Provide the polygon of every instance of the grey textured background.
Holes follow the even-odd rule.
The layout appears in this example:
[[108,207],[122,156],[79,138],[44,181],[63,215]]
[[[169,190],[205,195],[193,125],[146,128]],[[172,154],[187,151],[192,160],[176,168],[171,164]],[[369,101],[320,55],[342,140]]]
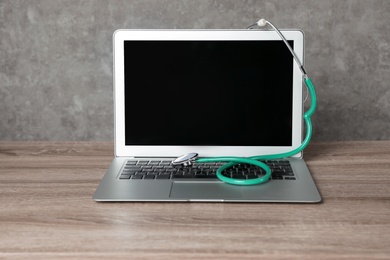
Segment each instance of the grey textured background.
[[225,28],[241,29],[262,17],[266,18],[281,28],[300,28],[306,33],[306,68],[316,86],[319,102],[317,111],[313,119],[315,129],[313,140],[320,141],[345,140],[367,140],[390,139],[389,123],[390,113],[390,0],[275,0],[271,1],[253,0],[135,0],[131,1],[105,0],[78,1],[74,0],[0,0],[0,140],[113,140],[112,62],[112,33],[119,28],[188,28],[192,29]]

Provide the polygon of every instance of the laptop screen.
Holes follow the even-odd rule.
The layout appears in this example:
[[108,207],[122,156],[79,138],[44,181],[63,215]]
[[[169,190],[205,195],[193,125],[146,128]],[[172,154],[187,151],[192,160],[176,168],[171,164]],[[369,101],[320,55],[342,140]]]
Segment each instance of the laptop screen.
[[[125,145],[184,145],[225,146],[292,146],[293,86],[293,58],[282,41],[196,41],[192,40],[174,41],[124,41],[125,125]],[[293,48],[293,41],[288,42]]]

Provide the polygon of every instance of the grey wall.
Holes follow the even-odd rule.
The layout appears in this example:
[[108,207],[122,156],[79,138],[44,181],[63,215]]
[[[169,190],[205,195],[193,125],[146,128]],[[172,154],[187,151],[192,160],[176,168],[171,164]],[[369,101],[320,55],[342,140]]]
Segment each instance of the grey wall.
[[253,0],[135,0],[131,1],[103,0],[78,1],[73,0],[0,0],[0,140],[113,140],[112,49],[112,33],[119,28],[228,28],[241,29],[262,17],[268,19],[281,28],[301,28],[306,34],[306,68],[316,86],[318,94],[318,109],[313,119],[315,129],[313,139],[317,141],[390,139],[389,123],[390,113],[390,0],[368,0],[275,0],[271,1]]

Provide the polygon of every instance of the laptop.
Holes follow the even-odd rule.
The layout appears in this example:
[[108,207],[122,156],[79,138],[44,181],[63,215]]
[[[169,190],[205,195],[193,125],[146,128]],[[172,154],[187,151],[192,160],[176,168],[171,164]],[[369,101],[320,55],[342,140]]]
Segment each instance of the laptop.
[[[322,200],[301,153],[285,158],[264,162],[272,169],[272,176],[266,183],[244,186],[228,184],[219,180],[215,175],[216,169],[227,162],[195,164],[187,167],[171,165],[172,160],[188,153],[196,153],[202,158],[221,156],[233,156],[246,157],[287,152],[299,147],[305,134],[303,118],[303,84],[302,75],[290,52],[274,30],[131,30],[121,29],[113,34],[114,82],[115,152],[112,162],[93,195],[93,200],[101,202],[117,201],[170,202],[255,202],[316,203]],[[232,178],[253,178],[262,174],[261,169],[252,165],[238,164],[224,171]],[[304,34],[299,30],[282,30],[283,34],[302,62],[304,57]]]

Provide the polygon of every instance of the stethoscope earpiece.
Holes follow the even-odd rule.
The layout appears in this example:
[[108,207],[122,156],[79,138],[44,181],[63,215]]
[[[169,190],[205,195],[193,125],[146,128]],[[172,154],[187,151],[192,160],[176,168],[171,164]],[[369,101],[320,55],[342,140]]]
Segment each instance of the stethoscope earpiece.
[[263,19],[261,19],[257,22],[256,23],[259,27],[263,27],[266,26],[267,22],[266,20],[262,18]]

